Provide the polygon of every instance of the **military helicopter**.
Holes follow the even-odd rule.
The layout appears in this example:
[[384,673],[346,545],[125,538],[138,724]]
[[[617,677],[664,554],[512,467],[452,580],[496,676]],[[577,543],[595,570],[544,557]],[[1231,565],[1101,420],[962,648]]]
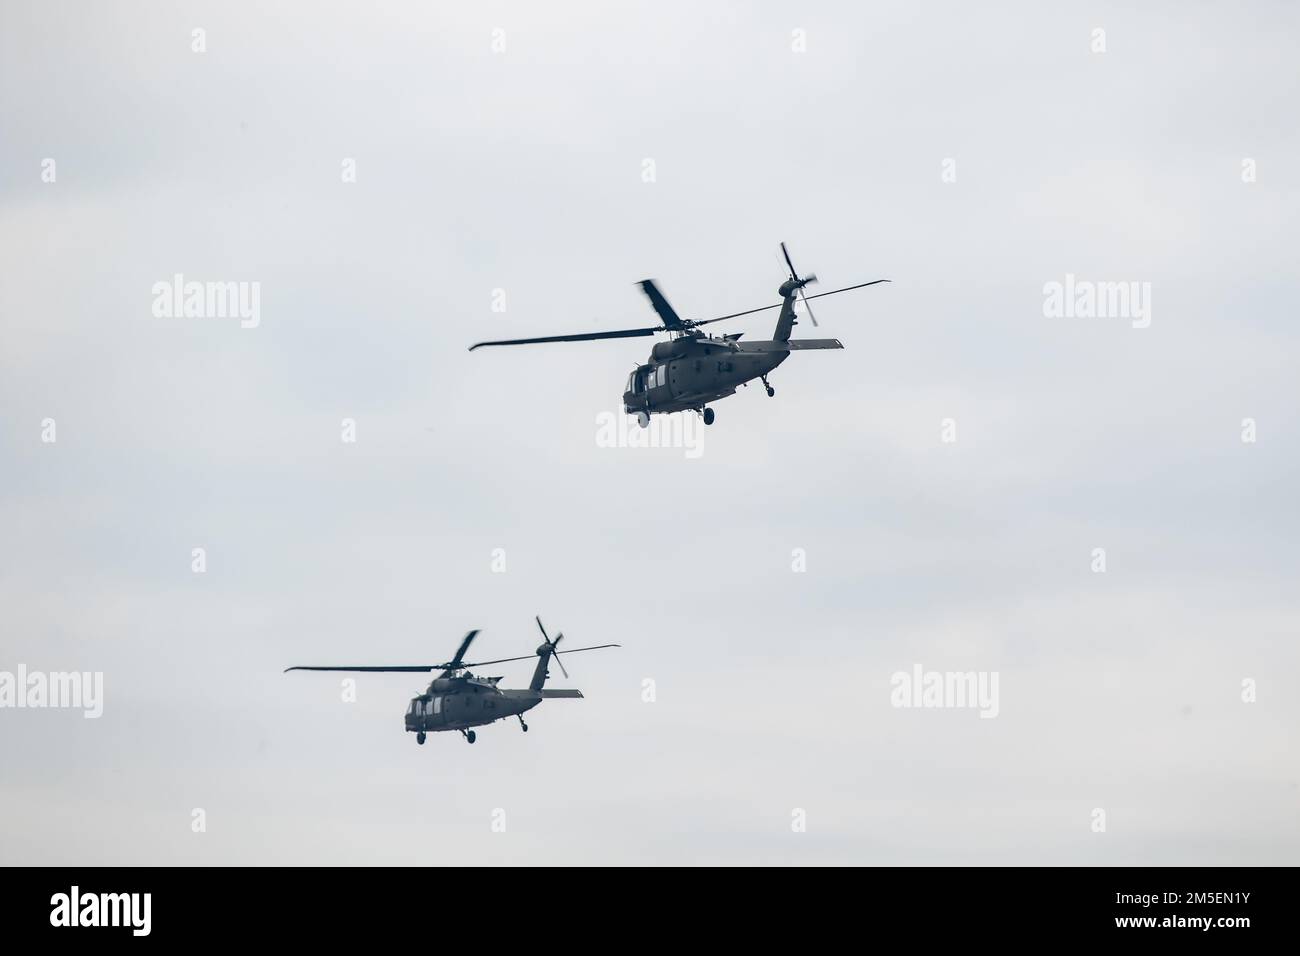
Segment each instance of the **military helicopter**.
[[[662,326],[576,334],[481,342],[471,345],[470,351],[487,346],[501,346],[648,336],[667,331],[671,339],[654,344],[647,363],[637,367],[627,380],[623,400],[626,413],[635,415],[642,428],[648,427],[651,415],[693,410],[701,414],[706,425],[711,425],[716,415],[708,403],[733,395],[737,387],[760,378],[770,398],[776,393],[766,376],[787,359],[792,351],[844,348],[838,339],[790,339],[792,328],[796,324],[795,301],[800,297],[814,326],[818,325],[809,302],[814,299],[890,281],[880,279],[810,296],[804,293],[805,286],[818,280],[814,274],[799,278],[783,241],[780,246],[791,275],[779,288],[780,303],[705,320],[682,320],[651,278],[638,283],[662,321]],[[781,309],[771,341],[738,342],[744,333],[733,333],[714,338],[698,330],[701,326],[777,308]]]
[[[480,631],[472,630],[465,636],[451,661],[439,664],[378,666],[292,666],[283,671],[420,672],[441,671],[424,693],[412,699],[405,714],[405,730],[416,733],[416,744],[424,745],[427,732],[459,731],[471,745],[477,736],[473,728],[511,717],[517,717],[524,733],[529,729],[522,715],[545,699],[584,697],[578,689],[544,689],[549,662],[553,657],[567,679],[568,675],[560,659],[558,645],[564,636],[560,632],[552,642],[538,616],[537,623],[545,641],[534,653],[539,659],[528,689],[502,689],[497,686],[502,677],[475,677],[468,668],[531,659],[532,655],[465,664],[463,656]],[[617,643],[570,649],[566,654],[621,646]]]

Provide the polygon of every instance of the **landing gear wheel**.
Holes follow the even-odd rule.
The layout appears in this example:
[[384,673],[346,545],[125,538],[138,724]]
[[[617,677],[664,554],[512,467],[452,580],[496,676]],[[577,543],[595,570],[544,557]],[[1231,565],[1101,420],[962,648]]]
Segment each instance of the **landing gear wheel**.
[[521,721],[522,731],[526,733],[529,729],[527,724],[522,722]]
[[638,425],[642,428],[648,428],[650,420],[649,414],[645,411],[637,412],[637,419]]
[[775,393],[774,388],[769,385],[766,389],[768,397],[773,397]]
[[715,413],[713,409],[709,408],[705,408],[703,412],[703,421],[706,426],[713,424],[715,417]]
[[423,732],[418,732],[416,738],[417,744],[421,745],[425,744],[426,740],[426,734]]
[[467,732],[466,737],[468,743],[473,744],[476,739],[476,733],[472,730]]

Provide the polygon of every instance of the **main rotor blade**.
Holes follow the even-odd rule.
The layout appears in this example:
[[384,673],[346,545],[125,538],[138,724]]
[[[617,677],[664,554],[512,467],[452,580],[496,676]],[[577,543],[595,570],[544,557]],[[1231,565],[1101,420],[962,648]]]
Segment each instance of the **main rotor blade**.
[[470,662],[462,664],[461,667],[466,669],[488,665],[501,663],[535,659],[538,655],[535,653],[529,655],[516,657],[479,662]]
[[[692,320],[687,322],[688,326],[692,327],[744,316],[781,307],[783,303],[774,304],[706,320]],[[880,279],[852,286],[804,297],[805,301],[809,300],[882,283],[890,282],[890,279]]]
[[[335,666],[296,665],[285,669],[284,674],[293,671],[339,671],[362,672],[429,672],[448,668],[452,662],[426,665],[393,665],[377,666],[357,665]],[[537,657],[535,653],[530,655],[479,662],[460,663],[459,667],[464,669],[502,663],[533,659]],[[564,653],[568,654],[598,649],[622,647],[616,643],[571,649]]]
[[283,673],[299,670],[304,671],[341,671],[364,672],[429,672],[445,668],[448,664],[435,664],[433,665],[405,665],[383,666],[292,666],[285,669]]
[[441,677],[448,677],[461,667],[462,660],[465,653],[477,635],[478,631],[477,628],[467,633],[458,647],[453,659],[447,663],[444,667]]
[[649,299],[654,309],[661,319],[666,329],[674,330],[683,328],[682,321],[658,287],[656,281],[652,279],[642,280],[639,284],[645,294]]
[[[488,661],[471,663],[463,665],[465,668],[486,666],[486,665],[516,661],[536,658],[536,654],[523,657],[518,657]],[[613,648],[621,647],[621,645],[615,644],[607,644],[573,649],[565,651],[564,654],[569,654],[598,649]]]
[[690,320],[688,324],[692,327],[744,316],[781,307],[784,303],[777,303],[775,304],[761,307],[706,320]]
[[888,279],[879,279],[843,288],[805,297],[808,299],[814,299],[843,292],[874,285],[882,283],[887,283],[893,281]]
[[569,342],[646,336],[665,331],[663,327],[655,327],[588,333],[479,342],[469,347],[470,351],[487,346],[501,346],[561,342]]
[[477,635],[478,630],[476,629],[468,632],[463,639],[450,663],[455,664],[461,661],[465,653]]

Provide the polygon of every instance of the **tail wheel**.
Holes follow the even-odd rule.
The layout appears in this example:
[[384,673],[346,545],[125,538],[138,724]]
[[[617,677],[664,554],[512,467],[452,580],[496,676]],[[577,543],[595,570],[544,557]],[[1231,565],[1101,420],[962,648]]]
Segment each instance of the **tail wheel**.
[[467,732],[466,736],[468,743],[473,744],[476,740],[476,733],[472,730]]

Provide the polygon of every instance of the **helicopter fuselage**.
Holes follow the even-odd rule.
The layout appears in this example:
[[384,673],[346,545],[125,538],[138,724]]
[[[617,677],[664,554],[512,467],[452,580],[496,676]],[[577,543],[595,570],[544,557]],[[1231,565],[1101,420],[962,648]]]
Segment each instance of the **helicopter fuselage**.
[[581,692],[576,690],[530,689],[501,689],[494,684],[498,678],[469,678],[437,679],[431,683],[427,691],[411,700],[405,715],[405,729],[409,732],[461,731],[507,718],[518,717],[535,707],[545,699],[557,697],[582,697]]
[[623,398],[625,410],[630,414],[656,414],[698,409],[706,403],[734,394],[737,388],[753,379],[761,379],[784,362],[790,355],[790,343],[770,341],[742,343],[731,337],[722,339],[684,337],[655,346],[647,363],[637,368],[628,379]]

